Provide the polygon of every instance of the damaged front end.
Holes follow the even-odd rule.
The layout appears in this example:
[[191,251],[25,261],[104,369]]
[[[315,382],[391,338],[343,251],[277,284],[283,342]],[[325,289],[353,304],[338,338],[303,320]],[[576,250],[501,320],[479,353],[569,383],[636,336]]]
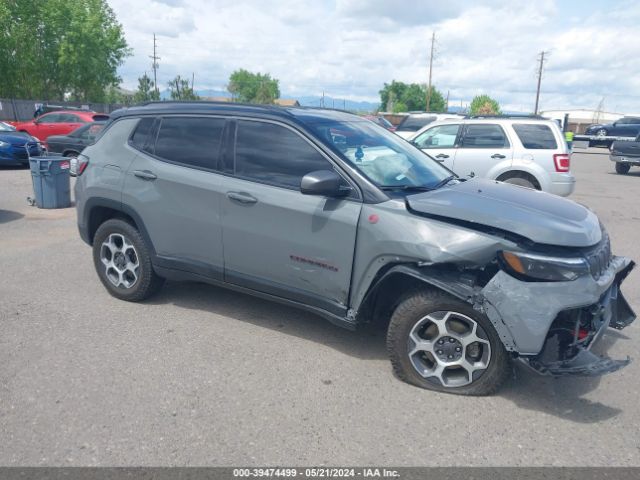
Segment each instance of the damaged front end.
[[620,330],[627,326],[635,320],[635,314],[620,291],[620,284],[634,266],[632,261],[616,274],[614,282],[595,304],[585,307],[569,309],[561,311],[550,326],[542,351],[537,355],[520,358],[540,374],[555,376],[597,376],[617,371],[630,363],[630,358],[623,360],[615,360],[597,355],[591,351],[591,347],[600,339],[608,327]]

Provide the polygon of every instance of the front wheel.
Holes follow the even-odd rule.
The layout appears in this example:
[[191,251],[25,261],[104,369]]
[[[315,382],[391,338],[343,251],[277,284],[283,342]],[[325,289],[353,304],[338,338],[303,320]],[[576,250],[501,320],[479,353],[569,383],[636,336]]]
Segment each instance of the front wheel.
[[411,294],[399,303],[392,316],[387,335],[387,348],[395,373],[404,381],[426,389],[465,395],[488,395],[497,391],[508,375],[510,368],[510,359],[493,326],[486,316],[476,311],[466,303],[437,290],[423,290]]
[[616,172],[619,174],[626,174],[630,171],[630,166],[631,165],[618,162],[616,162],[615,167]]
[[135,302],[143,300],[154,294],[163,285],[163,280],[154,272],[151,261],[150,250],[139,231],[129,223],[120,219],[110,219],[105,222],[97,229],[93,243],[93,257],[96,270],[101,281],[111,295],[122,300]]

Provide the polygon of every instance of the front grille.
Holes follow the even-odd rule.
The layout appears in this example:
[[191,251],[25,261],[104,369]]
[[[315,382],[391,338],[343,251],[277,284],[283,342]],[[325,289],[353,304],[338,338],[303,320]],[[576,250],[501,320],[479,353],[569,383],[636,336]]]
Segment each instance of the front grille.
[[610,265],[612,255],[610,241],[609,237],[606,231],[603,229],[602,233],[603,237],[600,243],[592,250],[585,255],[588,262],[592,276],[596,279],[600,278]]

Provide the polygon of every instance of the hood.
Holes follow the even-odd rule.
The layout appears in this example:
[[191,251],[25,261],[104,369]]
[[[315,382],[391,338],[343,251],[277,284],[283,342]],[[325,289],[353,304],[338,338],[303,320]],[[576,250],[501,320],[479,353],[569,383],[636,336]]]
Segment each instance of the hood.
[[27,143],[35,143],[36,141],[32,136],[27,133],[23,132],[19,132],[0,132],[0,140],[9,143],[14,146],[23,146]]
[[597,216],[587,208],[572,201],[547,193],[491,180],[476,178],[432,191],[408,196],[406,200],[409,208],[417,213],[447,218],[487,227],[491,227],[517,234],[537,243],[559,246],[576,247],[592,246],[600,241],[602,233]]

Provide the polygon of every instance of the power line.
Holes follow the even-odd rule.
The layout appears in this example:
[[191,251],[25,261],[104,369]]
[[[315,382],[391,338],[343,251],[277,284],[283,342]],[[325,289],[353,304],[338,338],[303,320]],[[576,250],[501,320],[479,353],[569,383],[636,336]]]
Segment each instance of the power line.
[[429,75],[427,91],[426,100],[426,112],[430,111],[431,92],[432,86],[432,71],[434,51],[435,37],[435,32],[436,31],[432,32],[431,45],[429,65]]
[[153,55],[148,57],[152,59],[152,67],[154,75],[154,83],[156,94],[159,94],[159,91],[157,81],[157,70],[159,67],[158,60],[162,59],[157,55],[157,51],[156,36],[154,32],[153,37]]
[[538,77],[536,95],[534,114],[536,115],[538,114],[539,100],[541,86],[541,82],[544,65],[545,59],[545,54],[548,59],[549,51],[542,51],[539,55],[539,60]]

